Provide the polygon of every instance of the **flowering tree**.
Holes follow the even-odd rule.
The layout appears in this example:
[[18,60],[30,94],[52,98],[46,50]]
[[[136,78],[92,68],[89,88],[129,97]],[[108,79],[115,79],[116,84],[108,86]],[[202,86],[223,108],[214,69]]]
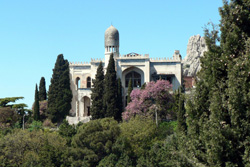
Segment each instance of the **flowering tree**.
[[173,114],[172,110],[171,112],[170,110],[173,103],[173,98],[169,91],[172,87],[172,85],[168,82],[170,81],[163,80],[159,80],[156,82],[152,81],[147,84],[145,88],[146,89],[141,90],[137,89],[132,91],[130,95],[131,99],[131,101],[127,106],[125,112],[123,112],[123,120],[127,120],[134,116],[138,114],[140,115],[151,116],[149,115],[153,116],[156,111],[161,119],[166,119],[167,117],[171,117]]

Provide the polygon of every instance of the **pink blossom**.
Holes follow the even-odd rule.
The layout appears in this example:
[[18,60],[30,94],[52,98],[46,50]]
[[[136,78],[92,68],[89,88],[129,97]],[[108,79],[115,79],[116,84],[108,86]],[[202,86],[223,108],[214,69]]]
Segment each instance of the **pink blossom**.
[[132,91],[130,96],[132,101],[128,104],[125,110],[122,115],[124,120],[128,120],[129,119],[137,114],[139,114],[148,115],[150,110],[158,110],[162,113],[160,113],[163,117],[167,114],[167,110],[169,110],[173,101],[172,95],[168,93],[170,92],[169,91],[172,87],[172,85],[168,82],[170,81],[163,80],[159,80],[156,82],[152,81],[147,84],[144,90],[134,90]]

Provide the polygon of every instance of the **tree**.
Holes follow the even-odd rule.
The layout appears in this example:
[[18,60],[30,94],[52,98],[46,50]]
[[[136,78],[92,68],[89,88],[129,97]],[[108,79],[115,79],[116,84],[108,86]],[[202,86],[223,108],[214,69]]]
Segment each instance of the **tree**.
[[128,105],[131,101],[131,97],[130,96],[133,89],[132,84],[132,82],[131,77],[128,84],[128,92],[127,99],[127,103]]
[[14,111],[15,110],[9,107],[2,107],[4,108],[0,108],[0,128],[1,130],[6,128],[13,127],[16,122],[20,119],[18,115],[18,114]]
[[64,59],[63,55],[61,53],[57,58],[54,69],[53,70],[53,74],[51,80],[51,84],[49,88],[48,95],[48,113],[49,117],[52,121],[53,122],[61,122],[69,113],[70,108],[71,110],[72,92],[70,88],[69,65],[68,61]]
[[[21,99],[23,99],[23,97],[7,97],[5,98],[0,98],[0,127],[2,128],[9,127],[13,127],[15,123],[17,123],[18,120],[19,122],[20,127],[23,123],[23,121],[26,121],[31,114],[31,111],[25,107],[27,107],[27,105],[23,103],[16,104],[12,104],[14,103],[18,100]],[[9,104],[10,102],[11,104]]]
[[56,133],[46,132],[41,131],[43,130],[35,130],[31,132],[27,130],[16,130],[12,133],[8,134],[2,138],[1,137],[0,144],[0,162],[1,166],[26,166],[24,167],[33,166],[61,166],[65,163],[65,159],[63,159],[63,155],[67,147],[66,144],[66,140]]
[[173,109],[177,114],[177,121],[178,127],[177,125],[178,132],[185,133],[186,133],[187,126],[186,123],[186,115],[185,117],[186,112],[185,105],[184,106],[185,100],[185,95],[183,93],[184,88],[182,87],[180,88],[175,92],[174,97],[174,103],[175,101],[173,108]]
[[43,77],[42,76],[40,81],[39,88],[39,99],[40,101],[47,100],[47,95],[45,82],[45,78]]
[[12,107],[13,105],[14,104],[9,104],[7,103],[16,102],[18,100],[25,98],[23,97],[8,97],[4,98],[0,98],[0,107]]
[[67,140],[67,144],[70,146],[72,138],[76,133],[76,129],[71,125],[70,126],[68,122],[66,119],[62,121],[64,122],[60,125],[59,130],[59,132],[58,130],[59,134]]
[[147,118],[142,116],[134,116],[136,117],[130,119],[129,121],[125,121],[120,125],[121,131],[121,132],[120,138],[127,138],[128,142],[129,143],[130,143],[131,150],[128,150],[133,152],[137,158],[143,155],[149,150],[152,145],[154,141],[153,139],[157,136],[157,128],[154,122],[151,118]]
[[122,92],[122,87],[121,80],[122,79],[118,78],[117,83],[117,105],[118,111],[115,116],[114,118],[116,119],[114,120],[121,121],[122,119],[121,115],[122,117],[123,107]]
[[98,65],[96,76],[94,80],[93,78],[93,88],[91,88],[92,93],[91,96],[92,104],[90,110],[90,112],[93,120],[94,119],[104,118],[103,108],[104,84],[104,75],[102,62],[100,62],[99,67]]
[[36,83],[35,95],[35,99],[34,106],[33,116],[34,120],[39,121],[40,119],[40,114],[39,99],[39,95],[37,85]]
[[104,80],[104,99],[103,108],[104,116],[107,117],[115,117],[115,116],[119,111],[117,107],[117,78],[115,68],[115,64],[113,56],[113,53],[110,57],[109,62]]
[[187,126],[186,147],[181,149],[187,159],[191,163],[202,166],[249,166],[250,147],[248,143],[250,136],[250,119],[249,121],[250,111],[249,105],[250,97],[250,55],[249,51],[250,45],[250,2],[245,0],[229,1],[231,2],[224,1],[222,9],[220,7],[221,22],[220,26],[221,34],[219,38],[219,33],[214,27],[211,31],[205,28],[205,33],[206,43],[208,47],[208,51],[201,60],[202,64],[202,68],[198,77],[196,92],[193,102],[187,102]]
[[139,114],[139,115],[150,116],[155,116],[156,112],[159,117],[163,119],[173,117],[174,113],[170,110],[172,106],[173,100],[173,98],[169,91],[172,87],[172,85],[167,81],[163,80],[159,80],[155,83],[154,81],[149,82],[146,86],[145,89],[140,90],[138,89],[132,91],[130,96],[132,101],[127,105],[125,112],[122,113],[124,121],[125,120],[127,120]]
[[84,124],[78,128],[77,134],[73,137],[72,141],[72,145],[75,150],[77,150],[77,157],[73,157],[74,161],[78,161],[80,163],[84,161],[88,163],[89,165],[87,166],[97,166],[99,162],[100,161],[106,156],[111,153],[113,145],[120,134],[120,129],[117,122],[112,118],[102,118],[104,119],[100,119],[94,120]]

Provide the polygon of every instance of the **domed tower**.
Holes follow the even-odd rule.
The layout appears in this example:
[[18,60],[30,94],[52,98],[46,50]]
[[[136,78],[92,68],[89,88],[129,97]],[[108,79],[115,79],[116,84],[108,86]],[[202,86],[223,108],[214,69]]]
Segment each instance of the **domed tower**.
[[119,56],[119,33],[117,29],[112,25],[105,31],[105,69],[108,65],[109,59],[111,54],[113,53],[114,57],[114,58]]

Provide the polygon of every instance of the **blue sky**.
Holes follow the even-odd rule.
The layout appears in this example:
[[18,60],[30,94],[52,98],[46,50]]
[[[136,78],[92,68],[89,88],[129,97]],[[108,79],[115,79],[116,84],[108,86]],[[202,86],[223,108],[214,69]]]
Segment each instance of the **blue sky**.
[[39,84],[41,76],[45,77],[47,89],[48,90],[55,62],[58,54],[64,54],[64,57],[71,62],[88,62],[93,58],[104,58],[104,32],[111,24],[118,29],[120,36],[120,54],[126,54],[131,52],[135,52],[141,54],[148,54],[152,57],[172,57],[174,50],[179,50],[183,58],[186,56],[186,46],[190,37],[198,34],[203,35],[203,27],[210,21],[218,24],[220,19],[218,8],[222,6],[222,0],[177,0],[173,1],[167,0],[99,0],[31,0],[0,0],[0,56],[1,60],[0,71],[0,98],[18,96],[22,96],[26,99],[17,102],[28,104],[30,109],[34,100],[35,84]]

